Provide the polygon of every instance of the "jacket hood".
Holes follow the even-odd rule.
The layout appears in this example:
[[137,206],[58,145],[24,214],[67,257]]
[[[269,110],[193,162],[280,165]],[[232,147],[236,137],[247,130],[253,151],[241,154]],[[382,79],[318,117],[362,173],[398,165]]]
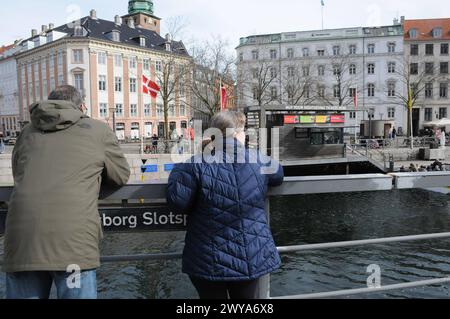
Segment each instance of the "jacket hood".
[[55,100],[51,101],[44,101],[33,104],[30,108],[32,126],[40,130],[46,132],[65,130],[75,124],[83,118],[87,118],[73,103],[66,101],[58,101]]

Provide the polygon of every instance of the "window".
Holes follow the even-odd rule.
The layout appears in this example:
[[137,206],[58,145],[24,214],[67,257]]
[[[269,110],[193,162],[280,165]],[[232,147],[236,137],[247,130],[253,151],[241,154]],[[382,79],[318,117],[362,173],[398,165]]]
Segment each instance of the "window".
[[258,68],[254,68],[253,70],[252,68],[252,73],[253,79],[258,79],[259,77],[259,70]]
[[414,96],[418,96],[419,88],[419,87],[418,83],[412,83],[411,86],[412,95]]
[[369,63],[368,66],[368,74],[375,74],[375,64],[373,63]]
[[356,45],[350,45],[349,48],[349,54],[351,55],[355,55],[356,53],[356,49],[357,49]]
[[122,92],[122,77],[115,77],[115,92]]
[[257,87],[253,87],[252,91],[253,99],[256,100],[257,100],[259,96],[258,91],[259,91]]
[[123,104],[116,104],[115,107],[116,116],[123,116]]
[[354,64],[350,64],[349,69],[349,74],[352,75],[356,75],[356,65]]
[[425,86],[425,98],[429,98],[427,99],[433,98],[433,84],[431,83],[426,83]]
[[105,103],[100,103],[99,108],[100,117],[105,118],[108,116],[108,105]]
[[409,35],[411,39],[412,37],[412,39],[417,38],[417,29],[412,29],[409,31]]
[[[146,38],[144,37],[140,37],[140,45],[141,47],[145,47],[146,45]],[[171,49],[167,50],[170,51],[170,50]]]
[[130,104],[130,116],[132,117],[136,117],[138,116],[137,105],[138,104]]
[[57,62],[59,67],[62,67],[63,63],[63,56],[62,52],[58,52],[57,57]]
[[270,58],[273,59],[277,59],[277,51],[278,50],[272,49],[270,51]]
[[273,79],[277,77],[277,69],[275,67],[271,67],[270,69],[270,73],[271,79]]
[[410,66],[410,74],[413,75],[418,75],[418,63],[411,63]]
[[356,88],[349,88],[349,96],[351,97],[355,97],[356,93]]
[[307,48],[303,48],[302,53],[303,51],[303,57],[308,57],[309,55],[309,49]]
[[428,63],[425,63],[425,73],[428,75],[433,75],[434,73],[434,63],[430,62],[426,62]]
[[395,82],[389,82],[388,85],[388,97],[395,97],[395,94],[396,86]]
[[303,76],[306,77],[310,75],[310,67],[308,66],[303,66],[302,69]]
[[334,65],[333,68],[333,75],[339,76],[341,74],[341,70],[339,65]]
[[244,57],[243,53],[240,53],[239,56],[239,61],[242,62],[244,61]]
[[79,36],[83,36],[83,28],[82,26],[78,26],[78,25],[74,27],[74,36],[78,37]]
[[104,75],[99,75],[99,91],[106,91],[106,76]]
[[419,45],[417,44],[411,44],[410,47],[410,55],[414,56],[418,56],[419,52]]
[[434,55],[434,44],[426,44],[425,49],[426,49],[425,51],[426,55]]
[[157,107],[157,116],[158,118],[162,118],[164,115],[164,106],[162,104],[158,104]]
[[441,108],[439,108],[439,119],[447,118],[447,108],[445,107]]
[[156,61],[155,64],[155,70],[159,72],[162,72],[162,62],[160,61]]
[[340,86],[338,85],[334,85],[333,89],[333,93],[335,98],[340,98],[341,94]]
[[252,59],[254,60],[258,60],[259,58],[259,51],[257,50],[253,50],[252,53]]
[[356,112],[349,112],[349,118],[352,119],[356,119]]
[[74,81],[76,89],[83,95],[84,89],[84,78],[83,74],[79,73],[75,74],[74,75]]
[[319,56],[324,56],[325,54],[325,50],[321,49],[323,50],[317,50],[318,57]]
[[442,28],[434,28],[433,31],[433,37],[436,38],[441,38],[442,36]]
[[340,46],[333,46],[333,55],[335,56],[339,56],[340,54]]
[[172,103],[170,106],[169,104],[169,111],[168,109],[169,113],[170,118],[171,117],[175,117],[175,107]]
[[388,118],[395,118],[395,108],[393,107],[389,107],[388,110]]
[[388,65],[388,73],[395,73],[396,69],[396,63],[394,62],[389,62]]
[[151,105],[149,104],[145,104],[144,107],[144,116],[146,117],[150,117],[151,115]]
[[130,78],[130,93],[136,93],[137,91],[137,79],[135,78]]
[[182,116],[186,116],[186,107],[184,103],[180,103],[180,108],[179,106],[180,114],[178,115]]
[[136,69],[137,65],[137,58],[135,57],[130,57],[129,64],[130,69]]
[[370,97],[374,97],[375,95],[375,84],[368,84],[368,96]]
[[[83,50],[79,49],[74,49],[73,52],[73,62],[76,63],[83,63]],[[50,58],[51,64],[52,62],[52,58]]]
[[276,100],[278,97],[278,92],[277,87],[273,86],[272,86],[270,90],[271,98],[272,100]]
[[440,98],[447,98],[448,96],[448,83],[440,83]]
[[143,62],[143,68],[144,70],[149,71],[150,69],[150,60],[148,59],[144,59]]
[[447,62],[441,62],[440,65],[440,74],[448,74],[449,72],[449,63]]
[[449,45],[448,43],[444,43],[442,44],[441,45],[441,55],[448,55],[449,53]]
[[318,86],[318,95],[320,98],[324,98],[325,96],[325,86]]
[[98,55],[98,64],[101,65],[106,65],[107,61],[107,56],[105,52],[99,52]]
[[288,67],[287,70],[288,77],[294,77],[294,67],[290,66],[292,67]]
[[117,55],[114,56],[115,66],[118,67],[122,67],[122,55],[117,54]]
[[433,120],[433,109],[431,108],[425,108],[424,115],[424,120],[428,122]]
[[292,48],[288,48],[287,51],[287,57],[291,59],[294,58],[294,49]]
[[388,43],[388,52],[391,53],[395,53],[396,51],[396,44],[395,42],[392,42]]
[[318,68],[318,75],[320,76],[324,76],[325,74],[325,66],[321,65],[319,65]]
[[368,47],[368,54],[375,54],[375,44],[369,44]]

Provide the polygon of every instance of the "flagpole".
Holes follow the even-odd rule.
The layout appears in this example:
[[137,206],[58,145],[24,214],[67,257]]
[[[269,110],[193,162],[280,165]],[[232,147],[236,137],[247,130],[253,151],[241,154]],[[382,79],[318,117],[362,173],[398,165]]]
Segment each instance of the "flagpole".
[[322,30],[324,30],[324,6],[322,1],[321,11],[322,13]]
[[219,86],[220,94],[220,110],[222,113],[223,109],[223,99],[222,84],[222,78],[220,78],[220,88]]
[[356,86],[355,93],[356,98],[355,99],[355,137],[354,142],[356,147],[357,141],[357,137],[358,119],[358,86]]

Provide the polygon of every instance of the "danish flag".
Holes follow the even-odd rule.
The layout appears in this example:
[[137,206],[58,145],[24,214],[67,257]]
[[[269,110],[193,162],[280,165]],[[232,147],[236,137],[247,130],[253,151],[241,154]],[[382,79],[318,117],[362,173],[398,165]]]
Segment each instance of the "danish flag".
[[158,93],[159,91],[160,93],[160,88],[158,84],[153,81],[149,80],[144,74],[142,78],[143,80],[143,93],[145,94],[149,94],[154,98],[156,98]]

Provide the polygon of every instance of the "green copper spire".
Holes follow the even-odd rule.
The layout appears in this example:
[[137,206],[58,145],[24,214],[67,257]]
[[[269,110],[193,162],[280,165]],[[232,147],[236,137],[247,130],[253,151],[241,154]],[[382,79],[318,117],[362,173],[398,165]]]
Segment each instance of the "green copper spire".
[[128,7],[129,14],[144,13],[144,14],[153,15],[153,1],[136,1],[133,0],[129,1],[129,9]]

